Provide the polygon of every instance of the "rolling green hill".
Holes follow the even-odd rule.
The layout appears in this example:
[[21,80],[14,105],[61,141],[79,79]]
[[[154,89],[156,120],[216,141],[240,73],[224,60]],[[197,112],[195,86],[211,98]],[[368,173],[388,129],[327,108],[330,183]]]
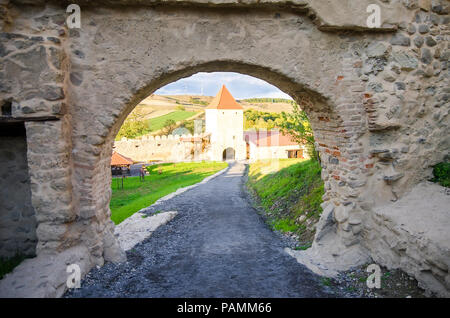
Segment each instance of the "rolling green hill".
[[180,122],[189,118],[199,113],[199,112],[180,110],[176,110],[160,116],[146,119],[140,112],[132,112],[124,122],[115,139],[119,140],[124,137],[131,139],[137,138],[144,135],[157,131],[163,128],[168,120],[172,120],[175,122]]
[[165,115],[153,118],[147,120],[148,125],[149,123],[150,132],[153,132],[158,130],[164,127],[165,122],[168,120],[173,120],[176,122],[184,120],[189,118],[198,113],[196,112],[178,110],[169,113]]

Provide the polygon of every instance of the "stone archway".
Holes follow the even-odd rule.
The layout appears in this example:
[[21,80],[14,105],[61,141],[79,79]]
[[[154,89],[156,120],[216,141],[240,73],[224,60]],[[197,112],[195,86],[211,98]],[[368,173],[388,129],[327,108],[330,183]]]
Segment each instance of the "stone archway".
[[[98,147],[100,155],[95,168],[96,173],[92,175],[93,179],[105,175],[109,168],[111,149],[115,136],[127,114],[132,110],[142,97],[146,96],[170,81],[174,81],[180,78],[189,76],[197,72],[230,71],[238,72],[264,79],[292,96],[307,112],[316,136],[317,146],[325,163],[324,168],[324,177],[327,188],[327,194],[324,198],[325,202],[332,206],[339,205],[342,200],[342,189],[350,187],[342,183],[338,188],[338,183],[344,180],[346,174],[345,169],[341,169],[341,162],[353,159],[358,161],[359,165],[355,163],[353,170],[361,168],[364,161],[364,153],[361,148],[352,153],[352,149],[367,127],[365,125],[364,110],[360,108],[358,121],[352,121],[350,125],[358,124],[359,131],[349,127],[353,131],[350,135],[346,133],[344,121],[346,114],[337,110],[335,104],[328,98],[319,92],[311,89],[300,79],[293,79],[279,71],[275,71],[265,66],[254,63],[250,64],[236,60],[216,60],[216,56],[211,56],[212,61],[204,62],[165,74],[138,89],[139,99],[134,92],[129,92],[131,98],[128,103],[120,105],[122,113],[117,116],[109,116],[114,122],[111,126],[104,143]],[[345,245],[354,246],[360,251],[358,245],[360,238],[350,231],[344,232],[337,242],[335,237],[336,233],[329,233],[334,237],[329,239],[334,241],[333,249],[343,249]],[[114,261],[120,260],[120,253],[111,235],[103,233],[103,238],[107,243],[103,247],[103,258]],[[112,225],[109,219],[109,207],[105,203],[109,202],[109,197],[102,200],[100,207],[105,209],[103,221],[112,233]],[[105,178],[100,178],[96,186],[104,189],[103,193],[109,193],[110,181]],[[81,168],[75,175],[82,175],[85,167]],[[353,262],[355,258],[352,253],[348,258]],[[344,218],[341,223],[348,224],[348,218]],[[361,98],[360,94],[354,94],[355,98]],[[169,67],[179,68],[175,64]],[[359,175],[362,180],[366,175]],[[344,245],[335,244],[342,241]],[[340,83],[333,82],[333,86]],[[351,206],[355,208],[356,202]],[[82,122],[76,121],[75,125]],[[354,225],[360,226],[361,222]],[[355,175],[360,172],[354,171]],[[360,192],[355,195],[356,199]],[[87,146],[83,144],[83,148]]]
[[[206,5],[193,0],[184,8],[174,3],[147,6],[130,0],[120,3],[136,5],[131,7],[112,6],[108,1],[82,8],[83,26],[81,30],[69,29],[64,25],[65,9],[56,2],[39,2],[30,7],[27,1],[14,1],[2,6],[4,30],[1,51],[1,103],[11,101],[11,118],[25,122],[28,148],[27,153],[33,204],[37,221],[37,261],[33,265],[55,256],[63,264],[69,260],[82,264],[82,272],[105,261],[122,261],[124,256],[113,235],[114,226],[109,218],[110,182],[109,165],[113,140],[125,118],[140,101],[161,86],[201,71],[235,71],[260,78],[276,86],[294,98],[308,112],[321,156],[325,186],[324,211],[313,246],[314,252],[324,251],[344,268],[370,255],[386,263],[401,264],[401,256],[382,254],[391,246],[377,237],[377,229],[383,222],[373,216],[374,208],[396,200],[430,174],[430,166],[444,157],[449,145],[445,111],[448,107],[442,70],[446,70],[445,38],[434,36],[435,48],[414,48],[410,40],[420,22],[435,30],[448,19],[447,5],[404,8],[400,2],[379,5],[390,6],[379,29],[367,29],[364,17],[366,5],[374,1],[358,1],[358,8],[350,8],[349,1],[307,1],[295,4],[278,1],[265,5],[239,3]],[[63,266],[49,276],[58,276],[45,295],[59,295],[66,288],[60,278],[65,276]],[[410,154],[410,147],[416,149],[415,155]],[[31,279],[30,284],[41,284]]]

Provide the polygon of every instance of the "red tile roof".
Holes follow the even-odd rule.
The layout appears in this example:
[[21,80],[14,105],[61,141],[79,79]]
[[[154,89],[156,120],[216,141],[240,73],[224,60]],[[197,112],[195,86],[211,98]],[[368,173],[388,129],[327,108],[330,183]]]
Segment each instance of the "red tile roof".
[[270,131],[244,131],[244,137],[246,142],[250,142],[254,144],[258,147],[283,146],[299,145],[293,138],[293,137],[289,135],[285,135],[281,132],[276,130],[272,130]]
[[111,166],[115,166],[130,165],[134,163],[133,160],[118,153],[114,151],[113,152],[111,159]]
[[236,101],[224,84],[218,93],[206,109],[236,109],[243,110],[243,107],[238,103]]

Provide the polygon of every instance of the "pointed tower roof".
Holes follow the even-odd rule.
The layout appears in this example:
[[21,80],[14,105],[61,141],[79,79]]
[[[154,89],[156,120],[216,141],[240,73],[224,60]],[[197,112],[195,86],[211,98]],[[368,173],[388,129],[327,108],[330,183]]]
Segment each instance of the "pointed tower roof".
[[243,107],[238,103],[236,101],[229,91],[228,90],[225,85],[222,85],[222,87],[218,93],[206,109],[234,109],[243,110]]

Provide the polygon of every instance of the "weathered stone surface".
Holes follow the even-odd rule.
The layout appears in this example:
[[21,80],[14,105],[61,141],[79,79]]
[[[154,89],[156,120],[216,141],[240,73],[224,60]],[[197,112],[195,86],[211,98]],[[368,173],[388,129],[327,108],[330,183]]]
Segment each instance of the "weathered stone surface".
[[[397,25],[401,23],[404,17],[412,18],[413,12],[409,10],[411,6],[406,5],[396,2],[391,4],[374,0],[361,0],[357,2],[350,0],[296,0],[292,1],[278,0],[266,0],[262,2],[254,0],[247,1],[231,0],[211,0],[207,1],[199,0],[188,0],[184,1],[174,0],[105,0],[96,1],[94,5],[90,0],[81,0],[76,3],[85,6],[106,6],[111,5],[118,6],[137,5],[144,6],[188,4],[195,7],[217,7],[255,8],[259,7],[275,9],[291,8],[294,11],[307,12],[315,16],[317,24],[323,28],[332,29],[370,29],[367,25],[367,9],[370,4],[377,3],[381,8],[381,27],[374,29],[395,30]],[[33,4],[42,5],[49,2],[61,2],[57,0],[48,1],[42,0],[35,0]],[[15,3],[30,3],[26,0],[16,0]]]
[[420,59],[422,63],[426,64],[430,64],[432,62],[433,58],[433,57],[430,50],[427,48],[422,48],[421,51],[421,57]]
[[347,221],[350,214],[351,206],[346,206],[340,205],[334,209],[334,219],[339,223],[343,223]]
[[415,45],[419,48],[423,46],[424,42],[424,40],[422,36],[416,36],[413,40]]
[[382,43],[377,42],[370,44],[367,49],[367,56],[370,57],[381,57],[385,56],[388,52],[388,48]]
[[434,39],[433,37],[429,36],[427,36],[425,40],[425,44],[426,42],[427,46],[432,47],[434,47],[437,43]]
[[406,46],[410,46],[410,38],[398,33],[391,38],[391,39],[390,43],[394,45]]
[[326,236],[330,231],[336,231],[335,225],[336,221],[334,217],[334,208],[335,208],[333,204],[328,204],[324,210],[323,210],[321,219],[319,221],[316,225],[316,228],[315,241],[319,242],[322,238]]
[[73,85],[77,86],[81,85],[82,81],[83,81],[83,77],[82,73],[77,73],[75,72],[70,74],[70,80]]
[[429,32],[430,30],[429,31],[429,26],[426,24],[421,24],[420,26],[419,24],[418,32],[422,34],[425,34]]
[[408,34],[412,35],[416,33],[416,28],[414,24],[411,24],[409,25],[407,30]]
[[402,70],[404,70],[408,71],[416,69],[418,66],[418,60],[413,57],[405,53],[400,52],[398,53],[393,53],[393,58],[400,66]]
[[370,236],[374,240],[370,244],[379,252],[373,260],[388,267],[397,266],[393,264],[401,264],[403,269],[411,275],[415,276],[421,286],[425,286],[429,290],[441,297],[450,297],[450,289],[446,288],[445,275],[438,274],[443,270],[446,274],[450,267],[450,254],[449,245],[450,239],[448,230],[450,218],[448,207],[450,203],[450,196],[446,193],[446,189],[436,184],[425,182],[417,186],[408,194],[398,201],[390,205],[378,208],[373,215],[373,220],[382,226],[372,228]]
[[0,297],[5,298],[24,298],[38,298],[61,297],[67,288],[66,284],[69,276],[67,271],[67,267],[72,264],[78,265],[81,271],[80,274],[83,276],[88,272],[92,265],[89,260],[89,252],[85,247],[77,246],[65,250],[57,254],[43,254],[39,255],[35,258],[25,260],[11,273],[6,275],[0,282]]
[[64,98],[64,92],[62,87],[54,86],[45,86],[43,93],[43,98],[50,101],[54,101],[59,100]]
[[447,1],[441,0],[433,0],[432,2],[431,11],[436,13],[439,14],[449,14],[450,12],[450,6]]
[[421,9],[425,11],[429,11],[431,8],[431,0],[419,0],[419,3],[418,4]]

